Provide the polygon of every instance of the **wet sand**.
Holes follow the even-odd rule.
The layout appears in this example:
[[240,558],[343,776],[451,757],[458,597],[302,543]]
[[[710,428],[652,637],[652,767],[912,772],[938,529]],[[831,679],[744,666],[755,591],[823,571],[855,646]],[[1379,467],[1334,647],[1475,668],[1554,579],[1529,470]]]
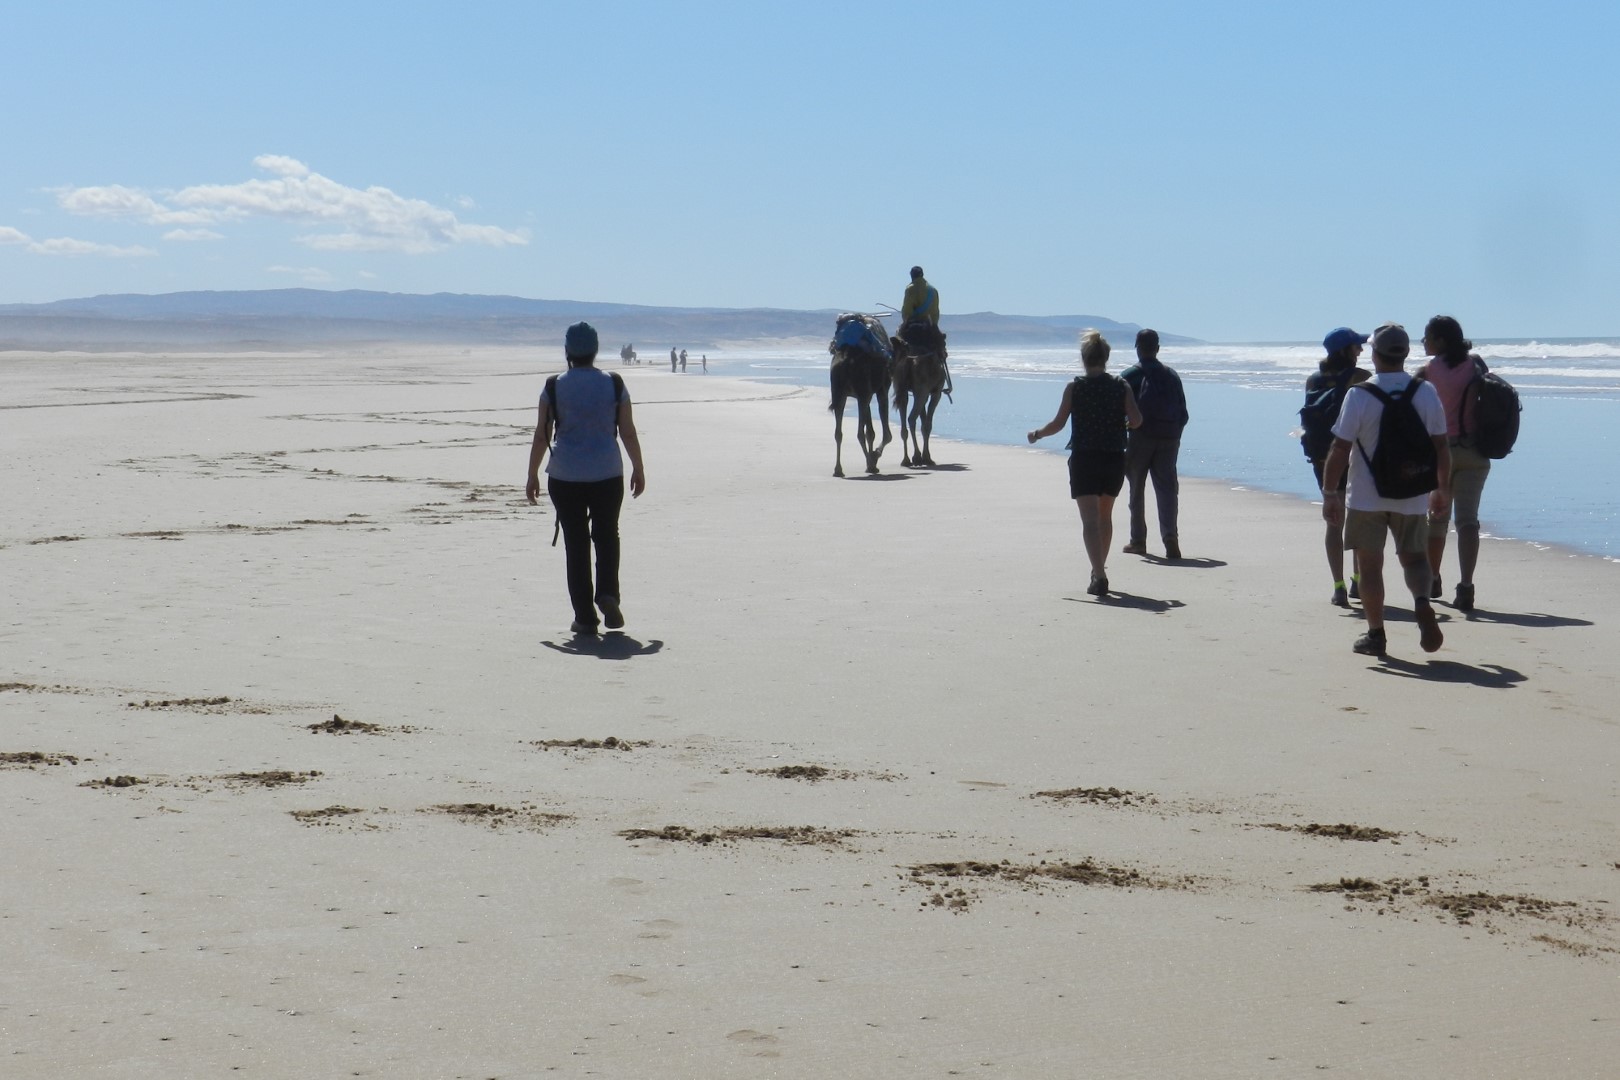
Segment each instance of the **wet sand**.
[[1212,482],[1183,482],[1182,562],[1112,556],[1110,600],[1088,598],[1078,522],[1059,455],[935,440],[936,470],[903,470],[893,443],[878,475],[837,480],[824,392],[612,364],[627,376],[648,461],[648,493],[623,512],[625,633],[574,639],[549,509],[528,507],[520,488],[544,362],[522,351],[371,352],[329,356],[3,357],[0,369],[0,794],[7,872],[0,880],[0,1075],[69,1076],[1288,1077],[1585,1077],[1604,1076],[1620,1053],[1620,794],[1615,563],[1512,543],[1486,544],[1472,618],[1440,605],[1446,646],[1424,655],[1408,611],[1392,609],[1386,662],[1351,654],[1359,620],[1330,606],[1315,507]]

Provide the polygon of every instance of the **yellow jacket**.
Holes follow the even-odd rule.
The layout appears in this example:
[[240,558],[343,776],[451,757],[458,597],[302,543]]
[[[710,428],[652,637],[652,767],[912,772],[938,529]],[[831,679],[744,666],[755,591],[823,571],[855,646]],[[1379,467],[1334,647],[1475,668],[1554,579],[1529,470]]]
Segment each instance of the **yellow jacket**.
[[915,317],[926,320],[937,328],[940,311],[938,291],[930,286],[925,278],[917,278],[908,285],[905,291],[901,308],[901,319],[902,325]]

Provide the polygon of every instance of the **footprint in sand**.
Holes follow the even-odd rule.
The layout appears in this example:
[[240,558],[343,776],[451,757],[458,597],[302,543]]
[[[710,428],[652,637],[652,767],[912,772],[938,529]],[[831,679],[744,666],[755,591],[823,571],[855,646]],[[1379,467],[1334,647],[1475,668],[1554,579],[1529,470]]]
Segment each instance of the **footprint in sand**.
[[1004,783],[979,780],[963,780],[958,782],[965,786],[987,789],[1004,788],[1008,785]]
[[633,895],[645,895],[650,891],[641,879],[626,877],[614,877],[607,882],[609,886],[623,889]]
[[752,1056],[770,1058],[781,1057],[780,1052],[772,1048],[780,1041],[775,1036],[749,1029],[741,1029],[730,1033],[726,1036],[727,1040],[744,1045]]
[[621,986],[633,986],[643,984],[647,982],[645,978],[628,974],[621,973],[617,973],[609,976],[607,981],[612,985]]
[[642,924],[646,929],[636,935],[640,939],[670,939],[673,935],[673,931],[680,928],[680,924],[674,921],[665,919],[653,919]]

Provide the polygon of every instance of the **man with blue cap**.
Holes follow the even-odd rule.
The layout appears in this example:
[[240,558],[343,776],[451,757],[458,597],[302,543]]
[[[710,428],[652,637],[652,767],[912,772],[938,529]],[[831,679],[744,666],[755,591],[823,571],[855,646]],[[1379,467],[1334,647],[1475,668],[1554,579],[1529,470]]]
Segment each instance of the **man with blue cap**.
[[[1322,343],[1327,356],[1319,363],[1318,371],[1307,378],[1305,405],[1300,409],[1302,449],[1313,469],[1319,489],[1323,484],[1325,462],[1333,442],[1332,428],[1338,418],[1344,397],[1350,387],[1371,377],[1371,372],[1355,364],[1370,336],[1342,326],[1329,332]],[[1347,586],[1344,571],[1344,524],[1330,521],[1326,523],[1324,545],[1333,581],[1332,604],[1349,609],[1351,599],[1359,597],[1358,575],[1352,576]]]

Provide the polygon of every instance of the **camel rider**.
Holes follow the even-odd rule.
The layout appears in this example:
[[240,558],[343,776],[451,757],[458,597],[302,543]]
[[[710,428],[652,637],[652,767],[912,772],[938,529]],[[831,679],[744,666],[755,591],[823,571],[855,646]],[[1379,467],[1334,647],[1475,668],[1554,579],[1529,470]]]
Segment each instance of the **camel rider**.
[[940,307],[938,291],[928,283],[920,266],[913,266],[910,272],[911,281],[905,291],[900,311],[901,317],[901,334],[906,340],[924,348],[936,348],[943,351],[943,336],[938,329]]

